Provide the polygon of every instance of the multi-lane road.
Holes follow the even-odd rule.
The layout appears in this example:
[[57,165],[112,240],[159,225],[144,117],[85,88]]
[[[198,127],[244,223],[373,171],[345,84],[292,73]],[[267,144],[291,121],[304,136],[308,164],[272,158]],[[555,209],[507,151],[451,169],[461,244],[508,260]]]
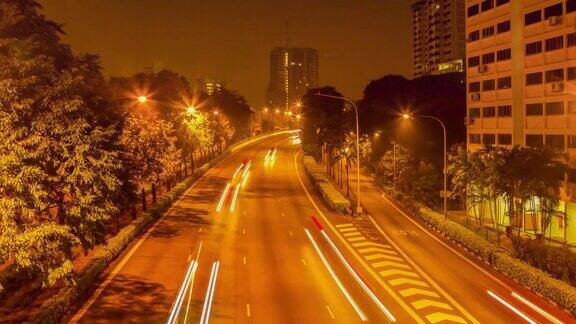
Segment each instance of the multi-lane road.
[[[570,317],[529,292],[469,260],[463,252],[450,246],[410,220],[392,205],[384,200],[375,205],[379,197],[368,200],[379,228],[370,223],[331,213],[323,207],[298,163],[297,148],[287,135],[280,135],[254,144],[234,153],[211,170],[183,195],[162,218],[111,265],[88,301],[70,318],[71,322],[94,323],[185,323],[229,322],[254,323],[338,323],[373,322],[425,323],[448,322],[475,323],[507,323],[568,321]],[[541,308],[544,314],[510,296],[511,289]]]

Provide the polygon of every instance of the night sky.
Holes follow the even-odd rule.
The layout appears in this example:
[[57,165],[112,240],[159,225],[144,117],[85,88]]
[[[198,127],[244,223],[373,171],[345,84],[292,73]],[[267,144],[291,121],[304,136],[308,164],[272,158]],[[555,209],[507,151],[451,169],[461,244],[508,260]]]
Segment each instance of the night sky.
[[250,104],[258,108],[263,104],[265,91],[268,84],[268,64],[270,50],[275,46],[284,46],[286,42],[286,20],[290,20],[290,46],[317,48],[320,56],[320,85],[335,85],[344,95],[359,99],[368,81],[390,73],[411,77],[411,39],[410,0],[311,0],[285,1],[263,0],[195,0],[40,0],[47,17],[63,24],[66,35],[63,40],[71,45],[76,52],[100,54],[107,75],[130,75],[154,64],[156,70],[167,68],[182,74],[192,82],[201,74],[224,80],[229,88],[237,90],[247,98]]

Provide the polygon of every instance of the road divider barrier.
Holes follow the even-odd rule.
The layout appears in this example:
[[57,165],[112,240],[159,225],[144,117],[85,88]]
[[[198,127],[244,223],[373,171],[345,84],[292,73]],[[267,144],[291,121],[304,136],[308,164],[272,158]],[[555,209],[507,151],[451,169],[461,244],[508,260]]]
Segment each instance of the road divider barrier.
[[211,169],[227,158],[230,154],[259,141],[279,135],[292,133],[296,131],[282,131],[255,136],[232,145],[221,154],[197,169],[193,175],[183,180],[175,186],[137,219],[120,230],[118,234],[108,240],[107,244],[99,248],[94,255],[75,277],[73,285],[64,287],[57,292],[40,307],[32,322],[46,324],[57,323],[73,309],[73,305],[88,298],[92,286],[99,276],[113,260],[117,258],[132,241],[160,219],[165,211],[185,192]]
[[304,154],[303,159],[303,163],[305,172],[309,177],[325,203],[333,210],[337,212],[346,214],[350,213],[351,207],[351,202],[338,191],[328,179],[323,171],[323,167],[317,164],[313,157]]

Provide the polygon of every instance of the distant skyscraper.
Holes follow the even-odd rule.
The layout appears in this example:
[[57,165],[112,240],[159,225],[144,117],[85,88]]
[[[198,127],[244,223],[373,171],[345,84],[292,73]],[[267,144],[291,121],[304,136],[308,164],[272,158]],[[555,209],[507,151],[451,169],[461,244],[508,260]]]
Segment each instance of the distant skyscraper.
[[225,88],[225,83],[222,81],[210,78],[206,76],[204,76],[198,79],[198,85],[201,90],[205,92],[209,95],[211,95],[215,92],[220,91],[224,86]]
[[422,0],[412,4],[413,20],[413,51],[414,77],[419,77],[424,75],[457,72],[463,72],[463,63],[465,55],[465,23],[464,0]]
[[284,47],[273,49],[270,55],[270,83],[266,95],[266,104],[271,107],[284,108],[290,108],[298,102],[308,89],[318,87],[319,81],[319,65],[318,54],[316,50],[307,48],[288,48]]

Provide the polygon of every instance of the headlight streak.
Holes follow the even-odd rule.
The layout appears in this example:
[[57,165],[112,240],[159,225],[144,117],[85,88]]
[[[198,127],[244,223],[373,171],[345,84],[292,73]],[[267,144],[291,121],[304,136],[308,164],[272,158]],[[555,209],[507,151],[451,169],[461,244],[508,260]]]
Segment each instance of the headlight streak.
[[372,291],[364,282],[355,271],[348,262],[332,240],[327,234],[323,228],[318,220],[312,215],[312,220],[319,229],[321,234],[327,241],[337,255],[341,261],[357,282],[374,302],[388,318],[392,322],[396,322],[396,319],[393,315],[383,304]]
[[542,309],[539,307],[515,292],[512,292],[512,296],[530,307],[535,310],[542,315],[552,322],[556,324],[562,324],[563,322],[559,320],[555,317]]
[[244,169],[242,174],[242,178],[243,180],[249,170],[251,166],[251,161],[249,162],[248,163]]
[[172,324],[176,323],[178,316],[180,312],[184,296],[189,287],[191,288],[193,284],[195,274],[198,264],[195,260],[192,260],[187,270],[185,278],[181,286],[178,294],[171,310],[170,315],[167,321],[167,324]]
[[241,187],[241,185],[236,185],[236,188],[235,188],[231,204],[229,210],[231,213],[234,212],[236,205],[236,203],[239,191]]
[[242,182],[241,186],[243,189],[246,185],[251,173],[251,171],[249,171],[244,178]]
[[226,185],[224,190],[221,196],[217,206],[216,210],[218,213],[221,212],[224,202],[225,201],[231,186],[230,182],[229,181]]
[[334,280],[341,291],[355,310],[362,321],[367,321],[367,317],[357,304],[338,278],[322,252],[319,247],[317,243],[313,238],[308,229],[304,229],[307,236],[311,242],[318,255],[320,256],[321,260]]
[[217,261],[213,263],[208,286],[201,315],[200,324],[207,324],[210,317],[211,307],[214,295],[216,282],[220,263],[221,262]]
[[239,165],[238,167],[233,174],[232,179],[234,179],[238,173],[242,169],[243,165],[244,164]]

